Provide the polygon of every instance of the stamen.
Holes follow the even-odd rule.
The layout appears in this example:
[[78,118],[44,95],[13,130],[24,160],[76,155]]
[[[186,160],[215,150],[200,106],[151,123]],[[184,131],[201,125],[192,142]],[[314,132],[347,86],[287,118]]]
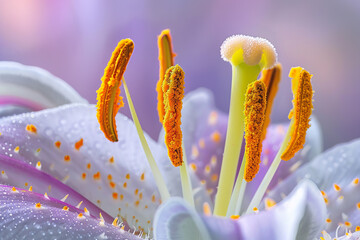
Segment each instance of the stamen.
[[164,100],[164,94],[162,88],[164,78],[166,70],[170,67],[174,65],[174,60],[175,54],[173,53],[172,46],[170,31],[171,30],[167,29],[162,31],[160,35],[158,37],[159,59],[160,70],[159,71],[159,80],[156,87],[156,90],[158,94],[157,98],[158,100],[158,105],[157,107],[159,115],[159,119],[160,123],[163,123],[164,115],[165,117]]
[[292,68],[289,75],[292,79],[292,86],[294,97],[293,103],[294,107],[289,114],[289,119],[294,118],[294,123],[288,128],[291,128],[291,138],[289,143],[287,147],[281,156],[281,159],[285,160],[289,160],[294,156],[296,152],[303,148],[305,141],[306,132],[310,125],[310,117],[312,113],[313,106],[312,101],[313,93],[312,86],[310,81],[312,76],[309,72],[299,67],[295,68]]
[[[312,102],[313,91],[310,80],[312,75],[302,68],[298,67],[299,68],[292,68],[289,75],[292,79],[292,87],[295,97],[293,101],[294,108],[290,113],[291,122],[285,138],[282,143],[281,147],[267,172],[257,190],[247,209],[247,213],[250,213],[252,208],[258,206],[276,171],[280,163],[281,159],[288,160],[292,158],[296,152],[302,148],[305,141],[306,132],[310,125],[309,122],[313,107]],[[328,202],[328,198],[324,197],[324,201]]]
[[268,126],[269,126],[271,119],[270,117],[273,103],[275,97],[278,90],[278,85],[281,79],[281,75],[282,69],[281,64],[277,63],[273,68],[264,70],[262,72],[262,76],[260,80],[261,80],[265,83],[267,91],[266,96],[266,101],[265,118],[263,127],[262,140],[264,140],[266,136],[266,131]]
[[276,62],[276,53],[274,48],[271,43],[264,39],[240,35],[229,37],[225,40],[221,47],[221,55],[224,60],[230,62],[232,66],[232,81],[229,117],[224,151],[216,198],[215,202],[214,215],[225,216],[227,212],[232,191],[235,180],[236,170],[238,165],[239,157],[243,139],[244,127],[244,109],[245,95],[248,85],[255,81],[263,68],[271,68]]
[[165,143],[167,147],[168,151],[168,155],[172,163],[175,167],[183,165],[182,137],[182,132],[180,127],[181,123],[181,118],[182,100],[184,96],[184,73],[180,66],[176,65],[177,66],[170,67],[166,72],[162,88],[164,95],[164,104],[165,114],[163,124],[165,132]]
[[124,104],[120,95],[120,90],[121,80],[126,69],[126,67],[129,61],[134,48],[134,42],[130,39],[122,39],[118,44],[114,51],[110,60],[107,66],[104,71],[104,74],[102,78],[102,83],[97,93],[97,117],[100,124],[100,128],[104,134],[107,139],[113,142],[118,141],[115,117],[118,111]]
[[252,181],[255,176],[259,170],[260,166],[260,158],[262,147],[262,133],[264,121],[265,114],[266,100],[266,87],[264,83],[260,80],[258,80],[248,86],[245,103],[245,139],[246,143],[245,152],[246,159],[245,160],[245,170],[244,179],[248,182]]
[[164,102],[164,107],[165,113],[163,123],[165,134],[165,141],[168,151],[168,155],[173,165],[176,167],[180,166],[180,172],[183,195],[184,199],[191,205],[194,206],[194,202],[192,192],[192,188],[190,178],[188,172],[188,168],[186,156],[182,141],[181,120],[182,100],[184,96],[184,72],[180,66],[176,65],[177,66],[171,66],[166,72],[162,86]]

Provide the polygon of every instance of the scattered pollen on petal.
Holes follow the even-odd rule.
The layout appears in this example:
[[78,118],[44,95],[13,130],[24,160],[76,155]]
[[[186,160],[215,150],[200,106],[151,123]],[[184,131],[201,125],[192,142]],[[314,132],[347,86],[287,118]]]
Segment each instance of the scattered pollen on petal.
[[130,177],[130,174],[128,174],[130,173],[126,174],[125,178],[126,176],[126,180],[127,178],[129,181]]
[[259,211],[257,207],[254,207],[253,210],[253,212],[258,213]]
[[82,138],[74,144],[74,148],[79,151],[80,149],[83,145],[83,138]]
[[37,128],[32,124],[28,124],[26,127],[26,131],[30,132],[28,133],[32,133],[36,134],[37,132]]
[[205,202],[203,205],[203,212],[205,216],[211,216],[212,214],[212,213],[209,203]]
[[94,180],[100,180],[101,175],[100,172],[98,172],[94,174],[93,177]]
[[221,139],[221,136],[219,132],[217,131],[216,131],[212,133],[211,136],[211,140],[214,142],[219,143]]
[[341,187],[339,185],[335,184],[333,186],[336,192],[337,190],[337,192],[341,191]]
[[237,220],[241,217],[238,215],[233,215],[229,217],[231,218],[229,219],[236,220]]
[[56,148],[60,149],[61,143],[60,141],[56,141],[54,144]]
[[195,163],[190,163],[189,165],[191,170],[192,169],[195,173],[197,169],[197,165]]
[[15,153],[19,153],[20,147],[18,146],[16,146],[14,150]]
[[129,61],[134,48],[134,42],[130,39],[124,39],[120,41],[112,54],[112,56],[106,68],[105,68],[103,77],[101,78],[102,82],[101,86],[97,91],[97,118],[100,124],[100,128],[103,132],[106,138],[111,141],[114,142],[118,141],[115,117],[118,111],[124,104],[120,95],[120,90],[121,80],[126,69],[126,67]]
[[292,79],[292,88],[294,97],[293,102],[293,108],[289,114],[289,119],[293,118],[294,122],[291,126],[291,138],[284,152],[282,153],[281,158],[283,160],[290,160],[294,156],[296,152],[303,148],[305,142],[306,132],[310,125],[310,117],[312,113],[313,107],[313,92],[311,83],[311,79],[312,75],[308,72],[300,67],[295,67],[297,68],[292,68],[289,75]]
[[113,199],[116,199],[114,200],[118,199],[118,193],[114,192],[112,194]]
[[14,187],[12,187],[11,191],[17,193],[18,193],[18,190]]
[[36,169],[41,170],[41,166],[42,166],[40,161],[38,161],[36,165]]
[[114,162],[114,157],[113,156],[109,159],[109,163],[113,164]]
[[351,228],[352,226],[353,225],[349,222],[347,220],[344,224],[347,228]]
[[69,210],[69,207],[68,206],[64,206],[62,209],[62,210],[67,211]]
[[42,207],[41,204],[42,203],[36,203],[35,206],[35,208],[40,209]]
[[352,183],[354,186],[359,184],[359,178],[355,178],[352,182]]
[[86,216],[90,216],[90,214],[89,210],[85,207],[84,208],[84,213]]
[[245,150],[245,154],[246,158],[244,179],[248,182],[252,181],[255,176],[259,170],[260,166],[260,159],[262,148],[262,134],[265,114],[266,102],[266,87],[263,81],[257,80],[249,85],[246,93],[245,100],[245,107],[244,111],[245,117],[245,139],[246,143]]
[[86,173],[82,173],[81,177],[83,177],[81,178],[85,180],[87,175]]
[[326,221],[327,223],[331,223],[333,221],[329,218],[327,218]]
[[71,159],[69,155],[65,155],[64,158],[65,163],[66,162],[70,162]]
[[109,181],[109,184],[111,188],[115,188],[116,186],[116,184],[115,183],[111,181],[110,183]]
[[358,202],[357,205],[357,209],[360,210],[360,202]]
[[77,217],[79,219],[83,219],[84,218],[83,213],[79,213]]
[[277,63],[274,67],[270,69],[266,69],[262,71],[262,75],[260,80],[261,80],[265,83],[266,87],[266,104],[264,122],[263,127],[262,140],[264,140],[266,136],[266,131],[270,123],[270,118],[273,102],[275,98],[276,94],[278,90],[278,86],[281,79],[281,75],[282,69],[281,64]]
[[113,226],[118,227],[117,220],[118,222],[118,217],[117,217],[113,220],[112,224]]
[[271,208],[276,205],[276,203],[273,199],[269,198],[265,198],[265,207],[267,210]]
[[91,163],[88,163],[86,167],[88,168],[86,169],[91,169]]
[[167,147],[168,151],[168,155],[172,163],[176,167],[181,166],[183,163],[182,136],[182,132],[180,127],[181,123],[181,118],[182,100],[184,96],[184,72],[180,66],[176,65],[169,68],[166,72],[162,87],[164,95],[164,104],[165,114],[163,122],[165,133],[165,143]]
[[355,232],[356,232],[360,231],[360,226],[358,226],[355,228]]
[[160,35],[158,37],[159,59],[159,63],[160,67],[159,72],[159,79],[157,83],[156,90],[158,94],[157,99],[158,99],[158,103],[157,108],[158,109],[159,119],[160,123],[163,123],[164,115],[165,117],[164,96],[164,91],[163,93],[162,87],[166,70],[170,67],[174,65],[174,60],[175,54],[173,53],[171,37],[169,28],[167,29],[162,31]]
[[28,190],[28,191],[32,192],[33,187],[31,185]]
[[218,119],[218,113],[216,111],[212,111],[209,115],[208,120],[208,124],[212,126],[216,124]]
[[145,173],[142,173],[140,177],[140,180],[143,181],[145,180]]

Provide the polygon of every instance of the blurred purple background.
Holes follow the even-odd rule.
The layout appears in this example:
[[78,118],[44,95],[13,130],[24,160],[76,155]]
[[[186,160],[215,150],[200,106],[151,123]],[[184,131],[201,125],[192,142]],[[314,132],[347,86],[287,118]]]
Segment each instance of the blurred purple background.
[[[173,38],[174,49],[177,54],[175,61],[182,66],[186,74],[186,92],[203,86],[209,88],[213,91],[219,109],[228,112],[231,77],[231,66],[220,58],[219,49],[222,42],[231,34],[244,34],[263,37],[272,42],[277,49],[280,61],[283,65],[283,78],[274,106],[272,118],[274,122],[285,121],[291,106],[292,95],[288,75],[290,67],[300,65],[312,73],[315,92],[315,114],[321,122],[324,134],[324,143],[327,148],[337,143],[349,140],[360,136],[360,127],[356,127],[360,120],[360,49],[359,45],[360,31],[360,2],[353,0],[304,0],[222,1],[206,0],[162,1],[158,0],[146,1],[123,0],[93,1],[82,0],[72,1],[54,1],[40,0],[14,1],[0,0],[0,60],[16,61],[24,64],[42,67],[66,81],[92,103],[96,102],[96,91],[100,85],[100,78],[114,48],[121,38],[132,38],[135,43],[135,50],[125,74],[139,118],[145,130],[156,139],[161,126],[158,122],[155,86],[158,79],[157,36],[162,29],[170,28]],[[121,111],[129,115],[128,107],[124,107]]]

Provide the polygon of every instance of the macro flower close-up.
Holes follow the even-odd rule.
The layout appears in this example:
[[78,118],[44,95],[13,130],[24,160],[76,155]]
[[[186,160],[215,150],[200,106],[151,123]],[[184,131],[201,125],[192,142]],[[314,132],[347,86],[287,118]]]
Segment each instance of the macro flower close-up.
[[[100,44],[111,45],[112,50],[105,52],[107,60],[98,60],[96,53],[92,56],[102,67],[102,72],[87,81],[76,80],[80,73],[75,73],[72,81],[63,80],[37,64],[0,54],[0,239],[94,239],[217,240],[230,239],[253,240],[271,239],[278,240],[360,240],[360,138],[335,141],[327,121],[336,123],[336,116],[332,119],[326,115],[321,97],[325,96],[331,109],[332,95],[323,93],[321,69],[306,62],[304,67],[295,52],[282,54],[287,47],[272,41],[276,34],[266,34],[266,38],[256,36],[262,34],[260,29],[249,34],[236,27],[230,35],[225,35],[217,48],[208,47],[204,53],[195,33],[183,38],[178,32],[177,24],[163,27],[155,34],[117,34],[106,41],[100,36],[97,41],[85,41],[83,60],[76,68],[95,73],[91,60],[84,59]],[[33,15],[24,7],[21,11],[28,14],[11,25],[16,27],[4,41],[20,35],[29,36],[29,43],[17,39],[18,51],[29,51],[41,40],[26,30],[24,19],[33,19]],[[109,12],[111,18],[110,9],[89,3],[88,13],[82,9],[77,16],[92,19],[90,12]],[[216,68],[209,59],[215,54],[228,74],[210,75],[211,68]],[[143,64],[148,55],[155,53],[157,75],[154,77],[149,63]],[[10,4],[3,4],[4,19],[12,20],[16,13]],[[64,19],[61,11],[53,11],[58,20],[50,23],[61,28]],[[228,88],[225,94],[218,95],[215,81]],[[96,84],[96,99],[84,92]],[[110,23],[103,33],[123,26]],[[292,53],[296,61],[291,68],[286,61]],[[307,43],[298,41],[299,57]],[[191,42],[188,50],[176,38]],[[152,92],[152,98],[140,100],[139,96]],[[196,86],[197,78],[205,78],[204,85]],[[37,0],[32,11],[42,11]],[[129,22],[134,21],[133,29],[137,29],[137,22],[126,14]],[[332,129],[340,136],[342,132],[340,127]],[[58,9],[66,9],[66,5],[58,4]],[[65,26],[59,36],[66,36]],[[199,53],[203,60],[196,62]],[[219,107],[225,101],[227,108]],[[287,118],[279,117],[284,111]],[[317,59],[317,53],[313,51],[312,56]],[[355,106],[354,120],[358,114]],[[291,99],[283,92],[291,93]],[[140,12],[149,13],[140,7]],[[198,67],[204,71],[202,77]],[[35,21],[27,26],[37,25]],[[59,65],[68,63],[59,61]]]

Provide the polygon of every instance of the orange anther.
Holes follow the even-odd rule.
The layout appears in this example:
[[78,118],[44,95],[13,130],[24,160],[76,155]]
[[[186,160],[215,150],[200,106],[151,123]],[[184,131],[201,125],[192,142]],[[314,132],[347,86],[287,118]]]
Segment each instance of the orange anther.
[[100,128],[103,132],[106,138],[111,141],[114,142],[118,141],[115,117],[118,111],[124,104],[120,95],[121,80],[126,69],[126,67],[129,61],[134,48],[134,42],[130,39],[124,39],[120,41],[112,54],[112,56],[107,66],[104,71],[104,74],[102,78],[102,83],[100,87],[97,92],[97,118],[100,124]]
[[175,54],[173,53],[171,37],[169,28],[167,29],[162,31],[160,35],[158,37],[159,59],[159,63],[160,67],[159,72],[159,80],[156,87],[156,90],[158,94],[157,98],[158,100],[158,107],[157,105],[159,115],[159,119],[160,123],[163,123],[164,115],[165,117],[164,98],[164,94],[162,88],[163,83],[165,74],[167,69],[172,66],[174,65],[174,60]]

